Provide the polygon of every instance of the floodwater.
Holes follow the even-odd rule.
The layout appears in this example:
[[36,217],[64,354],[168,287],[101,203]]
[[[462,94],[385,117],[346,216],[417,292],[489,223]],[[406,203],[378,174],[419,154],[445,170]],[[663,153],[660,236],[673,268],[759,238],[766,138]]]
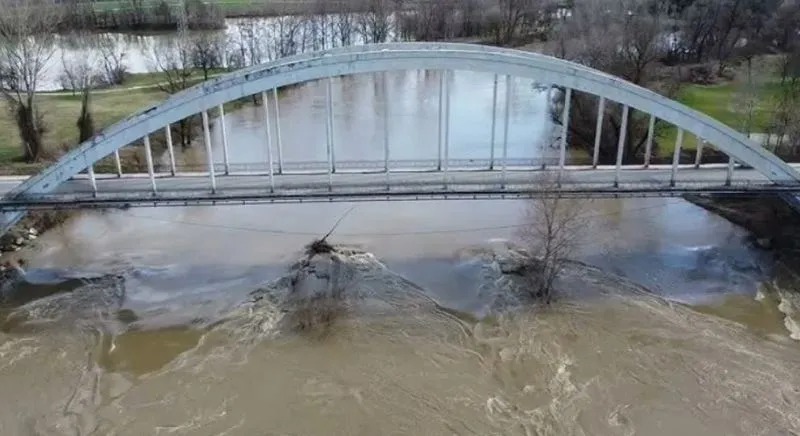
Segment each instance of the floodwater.
[[[565,297],[545,309],[523,302],[491,262],[526,224],[524,201],[449,201],[143,209],[86,214],[43,236],[30,262],[28,291],[50,286],[72,291],[7,311],[0,333],[0,435],[672,435],[676,434],[787,435],[800,433],[800,349],[793,339],[792,296],[769,288],[772,266],[767,255],[749,246],[741,229],[679,199],[633,199],[586,202],[588,224],[575,258],[600,269],[571,265],[558,285]],[[287,292],[283,278],[309,241],[326,233],[344,215],[330,241],[354,248],[343,260],[351,274],[342,287],[348,305],[320,335],[281,329],[288,312],[278,302]],[[390,136],[394,157],[436,155],[436,75],[422,71],[390,75]],[[337,159],[380,159],[383,144],[381,92],[373,75],[335,80]],[[491,76],[458,73],[453,87],[452,158],[485,156],[490,153]],[[281,94],[281,125],[286,160],[318,160],[324,150],[324,84],[310,83]],[[508,155],[525,157],[550,153],[543,99],[530,83],[514,83]],[[232,162],[246,163],[265,159],[266,141],[261,108],[246,108],[225,117]],[[204,161],[196,149],[181,153],[181,162]],[[221,159],[219,131],[214,123],[214,155]],[[260,288],[266,297],[254,301],[250,293]]]

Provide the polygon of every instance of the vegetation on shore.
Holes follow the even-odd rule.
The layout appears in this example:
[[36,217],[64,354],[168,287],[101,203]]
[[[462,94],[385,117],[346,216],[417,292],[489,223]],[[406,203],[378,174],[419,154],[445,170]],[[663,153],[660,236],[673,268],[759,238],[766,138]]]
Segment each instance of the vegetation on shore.
[[[43,136],[44,146],[48,151],[46,156],[35,162],[24,162],[19,136],[12,134],[0,136],[0,171],[4,174],[33,174],[48,164],[51,159],[78,143],[78,130],[75,125],[81,110],[81,97],[61,94],[53,95],[42,94],[38,97],[42,119],[47,128]],[[122,119],[147,105],[157,102],[164,98],[164,93],[157,89],[144,89],[96,94],[92,100],[93,115],[96,125],[102,128]],[[16,129],[14,119],[8,111],[0,111],[0,130],[13,133]]]

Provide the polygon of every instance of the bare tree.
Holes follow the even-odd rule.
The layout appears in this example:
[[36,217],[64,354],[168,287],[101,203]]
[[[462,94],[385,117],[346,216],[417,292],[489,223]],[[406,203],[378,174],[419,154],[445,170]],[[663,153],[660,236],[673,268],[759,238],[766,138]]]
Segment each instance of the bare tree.
[[[156,71],[160,72],[163,80],[158,85],[159,89],[168,94],[174,94],[182,91],[193,85],[193,45],[188,33],[188,28],[185,16],[180,19],[179,31],[174,37],[161,40],[151,49],[151,58]],[[188,118],[178,122],[177,134],[181,145],[185,148],[190,147],[194,136],[194,118]]]
[[792,155],[797,154],[800,147],[800,44],[793,51],[780,56],[778,67],[779,80],[778,87],[770,113],[772,123],[768,132],[771,138],[774,134],[777,138],[775,146],[778,152],[784,150]]
[[756,113],[758,107],[767,103],[764,98],[767,84],[774,72],[774,65],[771,65],[767,62],[754,62],[759,52],[758,48],[741,53],[741,57],[744,62],[744,77],[737,76],[734,82],[735,86],[734,95],[734,107],[740,109],[736,111],[738,118],[738,126],[739,130],[749,136],[753,131]]
[[537,0],[498,0],[498,11],[495,19],[497,23],[495,29],[495,43],[503,45],[507,45],[511,44],[515,37],[521,32],[526,19],[532,19],[537,13],[541,12],[540,8],[544,2]]
[[[665,32],[667,25],[665,11],[638,0],[586,0],[575,5],[570,16],[563,16],[553,30],[551,41],[551,51],[558,56],[613,74],[631,82],[657,90],[673,96],[677,89],[668,77],[656,77],[657,63],[668,47]],[[573,91],[568,130],[568,144],[591,152],[594,146],[598,101],[595,96]],[[616,158],[616,150],[622,128],[622,108],[614,103],[606,105],[602,126],[599,158],[601,163],[613,162]],[[623,145],[623,162],[634,162],[642,152],[646,142],[649,119],[631,111]],[[558,105],[551,105],[551,119],[557,126],[562,124],[562,111]],[[563,91],[560,95],[563,101]]]
[[548,303],[552,300],[555,282],[561,274],[570,257],[574,255],[585,233],[588,222],[585,200],[561,198],[557,193],[557,186],[568,181],[564,178],[559,178],[556,172],[543,172],[537,177],[532,199],[526,210],[523,227],[519,230],[519,236],[531,256],[531,264],[527,269],[526,277],[529,279],[531,296],[538,300]]
[[414,12],[402,15],[400,25],[402,29],[403,36],[407,38],[412,38],[419,41],[436,41],[454,37],[455,33],[455,22],[457,5],[455,0],[442,0],[435,2],[423,2],[419,4]]
[[54,54],[54,27],[58,22],[58,8],[51,4],[28,0],[5,6],[0,14],[0,91],[15,119],[21,139],[23,160],[32,162],[40,158],[44,150],[43,137],[46,128],[39,111],[36,99],[38,88],[47,64]]
[[369,44],[374,43],[382,43],[389,40],[392,30],[392,18],[394,10],[391,0],[363,0],[364,3],[363,12],[357,16],[357,25],[358,31],[365,43]]
[[268,55],[267,44],[267,36],[265,28],[254,20],[240,20],[235,25],[236,33],[230,35],[228,57],[227,61],[229,68],[236,69],[258,64],[265,61]]
[[332,25],[332,37],[333,41],[338,41],[339,46],[345,47],[353,45],[354,41],[354,35],[356,31],[357,15],[348,8],[335,16]]
[[270,59],[277,59],[297,54],[301,52],[305,51],[307,39],[301,33],[306,27],[306,22],[303,16],[291,15],[282,15],[273,18],[269,27],[269,40],[268,51]]
[[773,14],[768,25],[766,25],[764,39],[778,50],[784,52],[791,52],[800,35],[800,0],[783,0],[780,5]]
[[310,34],[311,44],[313,50],[324,50],[331,46],[335,45],[336,41],[333,36],[334,30],[335,15],[332,14],[337,11],[338,7],[329,1],[323,0],[316,0],[310,10],[310,12],[305,22],[305,32]]
[[103,74],[104,84],[109,85],[119,85],[123,84],[127,76],[127,66],[125,63],[126,54],[122,45],[112,34],[100,34],[96,36],[96,48],[101,58],[101,62]]
[[[724,75],[730,61],[742,44],[759,40],[770,43],[765,45],[779,44],[781,37],[778,25],[794,25],[775,15],[782,0],[696,0],[684,8],[681,16],[675,54],[676,60],[697,63],[706,62],[712,59],[717,62],[717,75]],[[788,17],[792,16],[789,8],[777,13]]]
[[203,31],[191,38],[191,63],[194,68],[200,70],[203,76],[203,80],[208,80],[213,72],[218,69],[222,68],[226,49],[224,41],[218,34],[208,31]]

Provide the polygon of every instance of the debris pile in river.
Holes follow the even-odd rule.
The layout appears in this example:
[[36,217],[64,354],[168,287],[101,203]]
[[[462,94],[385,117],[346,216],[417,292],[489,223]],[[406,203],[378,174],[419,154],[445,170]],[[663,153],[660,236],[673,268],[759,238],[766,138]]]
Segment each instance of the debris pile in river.
[[423,289],[391,271],[371,254],[355,248],[332,245],[316,241],[306,247],[304,256],[289,268],[286,275],[252,292],[250,301],[245,306],[253,322],[250,327],[263,332],[290,332],[317,335],[326,335],[336,323],[355,312],[362,316],[402,312],[406,310],[434,310],[438,307],[434,301],[426,295]]
[[97,277],[82,279],[82,284],[74,289],[34,299],[28,299],[29,295],[8,295],[9,300],[14,303],[14,310],[4,319],[3,329],[7,329],[27,323],[57,323],[64,321],[70,324],[107,318],[113,318],[124,302],[126,294],[126,281],[124,276],[111,274]]

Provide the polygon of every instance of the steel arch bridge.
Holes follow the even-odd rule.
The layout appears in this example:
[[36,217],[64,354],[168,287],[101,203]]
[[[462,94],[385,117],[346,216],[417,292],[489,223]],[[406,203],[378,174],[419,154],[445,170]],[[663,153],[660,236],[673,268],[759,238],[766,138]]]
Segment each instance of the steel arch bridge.
[[[409,197],[522,195],[531,190],[532,183],[519,173],[541,170],[539,163],[506,160],[508,109],[502,159],[494,157],[498,76],[527,78],[565,90],[562,120],[569,120],[572,90],[599,96],[599,105],[593,165],[576,174],[574,184],[557,186],[560,194],[583,196],[633,194],[672,195],[694,191],[739,191],[748,189],[793,191],[800,181],[797,169],[722,123],[649,90],[585,66],[539,54],[471,44],[437,43],[390,43],[341,48],[290,57],[219,76],[170,97],[119,122],[75,148],[43,171],[6,190],[0,205],[3,216],[0,232],[4,232],[31,208],[78,207],[114,207],[143,204],[180,204],[267,201]],[[328,86],[328,127],[327,162],[293,164],[302,171],[291,173],[292,162],[283,162],[279,132],[276,150],[270,137],[268,93],[279,88],[310,81],[346,75],[387,72],[397,70],[479,71],[495,75],[491,160],[462,162],[449,159],[447,139],[439,138],[439,160],[433,170],[442,174],[419,173],[411,163],[391,161],[388,134],[385,141],[385,159],[380,162],[336,162],[333,145],[330,82]],[[227,142],[223,128],[224,164],[214,163],[210,143],[208,111],[217,107],[223,117],[222,104],[262,93],[267,125],[269,162],[256,173],[246,170],[247,175],[228,182],[222,175],[233,175],[227,157]],[[176,172],[169,125],[201,113],[208,166],[202,173],[180,174]],[[729,156],[729,163],[714,167],[701,164],[702,147],[698,146],[695,168],[701,175],[691,185],[677,186],[675,177],[680,165],[680,151],[684,132],[690,132]],[[644,166],[622,165],[622,148],[630,108],[651,115]],[[616,164],[602,169],[596,162],[606,101],[622,104],[622,124]],[[655,119],[671,123],[679,128],[672,165],[658,167],[649,165]],[[143,139],[148,167],[148,174],[122,174],[118,149]],[[149,136],[165,128],[172,171],[167,174],[155,174]],[[558,161],[549,167],[560,174],[577,168],[566,165],[567,123],[563,122]],[[95,176],[94,163],[114,154],[118,172],[111,177]],[[732,171],[740,164],[751,168],[747,187],[731,184]],[[439,108],[441,129],[443,107],[449,112],[449,91],[441,80]],[[264,189],[263,177],[269,177],[269,189]],[[374,175],[376,169],[385,173],[385,179]],[[328,177],[320,177],[308,170],[318,170]],[[276,98],[274,110],[279,110]]]

